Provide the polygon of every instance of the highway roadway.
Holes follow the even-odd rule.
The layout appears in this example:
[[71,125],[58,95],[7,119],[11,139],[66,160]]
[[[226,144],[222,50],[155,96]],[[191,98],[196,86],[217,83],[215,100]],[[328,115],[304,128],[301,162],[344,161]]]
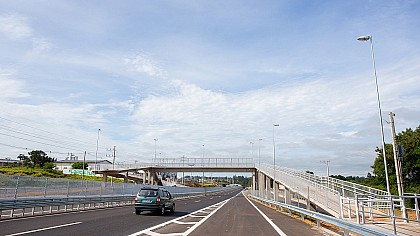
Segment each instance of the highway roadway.
[[4,220],[0,220],[0,235],[14,236],[21,235],[87,235],[91,236],[100,235],[156,235],[156,233],[174,235],[189,235],[193,236],[212,235],[239,235],[243,236],[268,235],[323,235],[321,232],[299,221],[286,216],[266,207],[248,201],[242,194],[240,189],[235,189],[221,194],[176,200],[176,211],[162,216],[144,211],[141,215],[135,215],[133,206],[128,206],[57,214]]

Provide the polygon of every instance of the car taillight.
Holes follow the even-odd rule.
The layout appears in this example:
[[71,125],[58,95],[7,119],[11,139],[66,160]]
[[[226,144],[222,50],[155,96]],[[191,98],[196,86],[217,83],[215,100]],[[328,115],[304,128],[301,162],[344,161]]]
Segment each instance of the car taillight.
[[134,201],[137,202],[138,202],[138,197],[136,196]]
[[156,202],[159,203],[160,203],[161,200],[160,197],[157,197]]

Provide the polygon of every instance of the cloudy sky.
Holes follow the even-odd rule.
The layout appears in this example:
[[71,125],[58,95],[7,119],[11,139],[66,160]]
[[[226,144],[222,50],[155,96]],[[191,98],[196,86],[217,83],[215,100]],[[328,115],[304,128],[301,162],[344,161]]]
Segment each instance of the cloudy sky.
[[[118,163],[150,162],[154,156],[155,140],[158,158],[202,157],[203,148],[206,157],[252,157],[258,160],[258,146],[261,151],[261,162],[273,163],[273,124],[280,124],[274,130],[278,165],[325,175],[325,160],[330,160],[330,174],[365,176],[371,169],[375,155],[374,148],[381,145],[379,119],[370,43],[355,40],[360,35],[372,35],[384,121],[388,120],[388,112],[394,112],[397,132],[420,125],[420,3],[416,1],[335,1],[135,1],[41,1],[0,0],[0,156],[13,158],[34,149],[43,150],[60,160],[72,153],[81,157],[86,150],[88,159],[94,159],[99,128],[99,159],[108,159],[109,149],[116,145]],[[390,128],[385,121],[385,142],[390,142]]]

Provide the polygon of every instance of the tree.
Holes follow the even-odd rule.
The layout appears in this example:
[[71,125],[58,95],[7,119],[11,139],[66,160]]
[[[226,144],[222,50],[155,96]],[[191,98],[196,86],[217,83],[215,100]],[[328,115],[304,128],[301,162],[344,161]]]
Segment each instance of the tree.
[[19,156],[17,158],[22,161],[23,166],[27,166],[30,167],[32,166],[32,162],[30,158],[29,157],[24,155],[25,154],[19,154]]
[[[396,136],[397,144],[404,146],[404,152],[402,162],[402,167],[404,187],[404,192],[420,193],[420,125],[413,131],[410,127]],[[396,194],[398,193],[396,182],[395,165],[393,154],[393,149],[391,144],[386,144],[385,147],[388,173],[391,193]],[[375,177],[375,183],[381,183],[381,186],[386,186],[385,169],[383,160],[382,149],[377,147],[375,151],[377,152],[377,156],[372,166]]]
[[[82,162],[76,162],[72,164],[72,168],[75,169],[87,169],[88,165],[88,163],[84,162],[86,163]],[[84,168],[83,166],[84,164]]]
[[56,159],[48,157],[48,156],[44,151],[40,150],[34,150],[28,153],[31,156],[29,157],[34,167],[38,167],[42,168],[46,163],[51,163],[56,161]]
[[46,162],[42,168],[45,170],[50,171],[51,171],[57,166],[52,162]]

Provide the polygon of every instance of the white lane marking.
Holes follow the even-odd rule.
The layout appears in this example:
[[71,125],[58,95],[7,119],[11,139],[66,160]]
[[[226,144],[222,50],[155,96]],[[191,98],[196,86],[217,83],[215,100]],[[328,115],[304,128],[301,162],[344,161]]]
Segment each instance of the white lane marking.
[[183,234],[184,235],[188,235],[192,232],[198,227],[202,224],[215,213],[220,209],[229,201],[238,195],[239,193],[238,194],[226,200],[221,204],[216,209],[206,216],[196,224],[194,225]]
[[42,231],[58,228],[69,226],[80,224],[83,222],[75,222],[73,223],[72,223],[60,225],[44,228],[33,230],[18,233],[6,235],[4,236],[14,236],[26,234]]
[[[137,236],[143,234],[152,235],[161,235],[161,234],[151,231],[162,227],[163,227],[167,225],[183,219],[189,217],[193,216],[194,214],[201,213],[206,210],[211,208],[215,208],[215,209],[212,213],[207,212],[207,214],[211,215],[216,211],[219,209],[230,200],[238,195],[239,193],[236,195],[228,199],[215,204],[196,211],[186,215],[163,223],[135,233],[128,235],[131,236]],[[196,227],[196,225],[194,225],[194,226],[190,228],[185,232],[181,233],[167,234],[164,235],[180,235],[184,236],[187,235],[193,231]],[[199,221],[200,222],[196,224],[200,224],[203,222],[209,217],[203,215],[203,219]]]
[[244,196],[253,207],[260,213],[263,217],[274,229],[275,230],[276,230],[279,235],[283,236],[287,236],[279,227],[272,222],[272,220],[271,220],[259,209],[242,193]]

